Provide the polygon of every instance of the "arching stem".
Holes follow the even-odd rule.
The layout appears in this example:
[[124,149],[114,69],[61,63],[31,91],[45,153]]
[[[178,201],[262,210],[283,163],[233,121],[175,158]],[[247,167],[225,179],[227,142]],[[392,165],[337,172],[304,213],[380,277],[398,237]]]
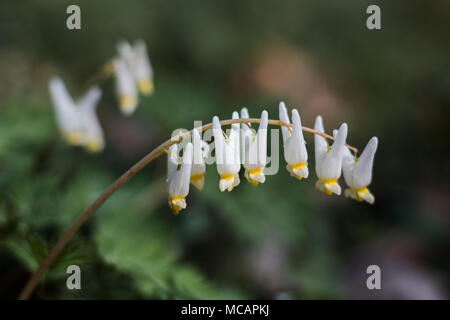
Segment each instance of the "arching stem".
[[[46,271],[83,224],[85,224],[92,215],[102,206],[105,201],[138,172],[165,152],[170,146],[192,136],[190,131],[166,141],[153,150],[112,183],[74,222],[61,237],[26,284],[18,298],[20,300],[24,300],[28,299],[35,288]],[[259,123],[261,119],[251,118],[249,119],[233,119],[220,121],[222,126],[237,123]],[[327,139],[335,140],[332,136],[322,133],[307,127],[302,127],[302,131],[319,135]],[[279,120],[270,120],[267,122],[271,125],[291,127],[292,125],[283,122]],[[212,128],[212,122],[197,129],[201,132]],[[347,147],[357,153],[357,149],[347,144]]]

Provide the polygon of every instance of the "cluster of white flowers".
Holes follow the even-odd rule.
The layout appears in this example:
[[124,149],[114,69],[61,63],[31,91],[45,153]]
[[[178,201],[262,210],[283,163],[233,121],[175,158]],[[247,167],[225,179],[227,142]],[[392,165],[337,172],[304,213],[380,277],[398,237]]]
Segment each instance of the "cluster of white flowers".
[[[96,110],[96,106],[100,99],[102,94],[101,89],[97,86],[91,87],[84,96],[75,102],[71,97],[66,88],[63,81],[58,77],[53,77],[49,83],[49,89],[56,115],[57,122],[61,132],[66,141],[71,145],[80,145],[85,147],[89,152],[98,152],[102,150],[105,144],[103,131],[97,116]],[[120,109],[122,113],[128,115],[134,112],[138,103],[138,91],[145,95],[149,95],[154,92],[153,77],[153,71],[149,60],[145,43],[141,40],[137,40],[133,47],[127,41],[120,41],[117,46],[118,55],[113,59],[111,63],[106,64],[106,69],[102,71],[115,75],[116,83],[116,93],[118,97]]]
[[116,91],[118,96],[120,109],[126,115],[132,114],[136,109],[138,102],[138,91],[145,95],[149,95],[153,93],[154,88],[153,81],[153,70],[149,60],[145,43],[141,40],[137,40],[133,47],[127,42],[122,40],[118,43],[117,48],[119,55],[113,60],[115,75],[116,73]]
[[[231,191],[240,184],[239,172],[242,165],[245,169],[245,178],[254,186],[265,182],[264,169],[267,163],[267,139],[268,115],[267,111],[262,111],[258,131],[253,130],[249,123],[233,123],[228,135],[223,131],[218,116],[213,117],[212,128],[214,137],[216,165],[220,177],[219,184],[220,191]],[[333,131],[335,140],[331,147],[323,136],[315,133],[315,156],[317,181],[315,187],[328,195],[341,194],[341,188],[338,181],[343,171],[345,181],[348,187],[344,196],[374,204],[374,197],[367,188],[371,182],[373,161],[378,141],[375,136],[371,139],[359,158],[352,154],[346,145],[347,131],[347,124],[343,123],[339,129]],[[197,128],[193,128],[191,141],[187,143],[182,156],[179,155],[179,144],[173,144],[168,151],[168,174],[167,178],[169,205],[174,214],[178,214],[180,210],[186,208],[186,198],[189,192],[190,183],[201,190],[204,184],[206,167],[205,160],[210,148],[207,142],[203,141]],[[300,116],[296,109],[292,110],[292,125],[285,104],[281,102],[279,108],[279,120],[288,126],[281,126],[283,139],[284,157],[287,164],[286,168],[290,175],[298,179],[307,178],[309,174],[308,165],[308,156],[303,133]],[[314,128],[316,132],[325,133],[321,116],[317,116]],[[249,119],[248,109],[244,108],[241,112],[240,119]],[[239,119],[239,112],[233,112],[232,119]]]

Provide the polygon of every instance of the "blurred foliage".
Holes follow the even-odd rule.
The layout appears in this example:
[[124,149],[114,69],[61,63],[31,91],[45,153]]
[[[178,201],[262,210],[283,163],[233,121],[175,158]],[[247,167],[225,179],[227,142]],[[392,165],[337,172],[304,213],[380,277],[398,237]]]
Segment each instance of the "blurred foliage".
[[[213,115],[229,119],[233,110],[246,106],[255,117],[265,108],[276,119],[278,102],[284,99],[289,107],[299,107],[303,124],[311,127],[316,114],[323,114],[328,133],[344,121],[349,122],[349,142],[361,149],[373,134],[380,138],[371,188],[378,200],[373,207],[340,197],[328,197],[314,190],[313,139],[306,135],[310,157],[310,179],[300,182],[288,176],[280,153],[280,172],[255,189],[244,180],[232,193],[219,193],[216,168],[209,165],[204,191],[193,190],[188,198],[188,209],[175,218],[167,210],[164,178],[165,158],[158,159],[124,186],[87,223],[58,258],[33,297],[77,299],[176,298],[321,298],[366,297],[346,290],[353,281],[365,288],[365,269],[368,264],[402,260],[433,277],[427,284],[445,298],[450,290],[449,225],[450,174],[447,124],[450,114],[450,74],[448,33],[450,9],[448,1],[259,1],[137,1],[6,1],[0,5],[0,234],[0,297],[14,298],[56,240],[84,210],[111,182],[179,127],[191,128],[194,120],[209,122]],[[115,43],[119,39],[145,39],[155,72],[155,95],[142,98],[136,114],[127,118],[118,113],[113,81],[102,82],[103,96],[98,109],[106,138],[107,148],[101,155],[91,155],[78,148],[69,148],[59,138],[47,90],[48,79],[55,74],[64,78],[73,97],[81,96],[89,79],[115,54]],[[82,9],[82,30],[74,32],[65,28],[66,6],[77,2]],[[368,31],[365,26],[367,5],[378,3],[382,9],[382,31]],[[82,291],[67,291],[65,268],[72,263],[82,266]]]

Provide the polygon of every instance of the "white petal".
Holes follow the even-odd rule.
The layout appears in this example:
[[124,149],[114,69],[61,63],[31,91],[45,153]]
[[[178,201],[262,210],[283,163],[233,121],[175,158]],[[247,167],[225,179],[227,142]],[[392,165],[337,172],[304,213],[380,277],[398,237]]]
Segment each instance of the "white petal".
[[373,204],[375,202],[375,198],[371,192],[367,189],[360,191],[354,190],[356,189],[347,188],[345,191],[345,196],[348,197],[349,197],[358,201],[365,201],[369,203],[369,204]]
[[292,166],[288,164],[286,167],[286,168],[292,177],[293,176],[297,178],[297,179],[308,178],[309,174],[309,170],[306,164],[300,168],[298,169],[292,167]]
[[370,204],[373,204],[375,202],[375,198],[371,192],[367,190],[367,192],[359,192],[358,195],[359,197]]
[[76,101],[77,106],[81,109],[95,109],[95,108],[99,101],[102,95],[102,93],[101,89],[97,86],[93,86],[80,98]]
[[338,133],[337,134],[336,139],[331,147],[330,153],[333,157],[337,158],[342,159],[344,153],[346,141],[347,133],[348,129],[347,128],[347,124],[343,123],[339,129]]
[[258,163],[259,165],[264,167],[266,165],[267,161],[267,142],[268,120],[268,112],[264,109],[261,115],[260,122],[260,123],[257,134],[257,139],[258,159]]
[[[284,103],[285,102],[280,102],[279,107],[279,120],[287,124],[291,124],[290,123],[286,107]],[[282,134],[284,143],[290,136],[290,132],[288,128],[284,126],[281,126]]]
[[204,164],[203,147],[203,145],[202,140],[198,131],[195,127],[192,132],[192,140],[194,151],[193,164],[196,165],[200,165]]
[[[55,77],[50,80],[49,85],[49,89],[52,101],[55,111],[59,127],[62,133],[66,135],[77,132],[81,134],[82,129],[80,125],[79,112],[75,104],[69,94],[65,86],[63,80],[57,77]],[[81,135],[80,137],[80,143],[81,141]]]
[[120,55],[130,67],[134,64],[134,58],[135,60],[134,54],[134,50],[133,48],[128,41],[121,39],[117,44],[117,51],[118,51]]
[[168,192],[171,197],[186,197],[189,192],[189,188],[191,171],[193,151],[193,147],[192,143],[188,143],[184,152],[183,156],[182,163],[179,169],[171,172],[168,178]]
[[221,172],[222,165],[224,165],[225,161],[225,156],[224,152],[225,144],[226,143],[223,134],[222,130],[221,125],[217,116],[213,116],[213,131],[214,139],[215,151],[215,155],[217,167],[219,174],[223,172]]
[[[252,141],[255,134],[254,129],[249,127],[251,125],[246,123],[242,123],[241,126],[242,131],[241,138],[241,160],[244,165],[248,162],[249,153],[249,145],[251,141]],[[247,108],[242,108],[241,111],[241,118],[243,119],[247,119],[249,118],[249,114]]]
[[[328,151],[328,144],[326,139],[319,135],[315,134],[314,137],[315,144],[315,148],[316,168],[317,166],[317,159],[322,155]],[[315,122],[315,124],[314,129],[320,133],[324,133],[324,129],[322,117],[321,116],[317,116]]]
[[336,139],[332,146],[331,145],[330,151],[318,156],[316,160],[316,169],[318,177],[323,180],[330,179],[336,179],[340,177],[342,170],[342,164],[343,156],[345,148],[345,142],[347,134],[347,124],[342,124],[337,134]]
[[145,42],[141,40],[137,40],[134,46],[137,68],[135,71],[137,80],[148,79],[152,79],[153,77],[153,71],[151,66],[149,56],[148,58],[147,48]]
[[[247,119],[251,118],[249,116],[248,109],[244,107],[244,108],[241,109],[241,118],[243,119]],[[245,127],[249,128],[246,126],[245,126]]]
[[328,183],[321,181],[323,180],[318,180],[316,183],[316,188],[325,193],[328,195],[330,195],[333,193],[340,195],[341,193],[341,189],[340,185],[336,182]]
[[[194,128],[192,133],[193,153],[193,162],[191,172],[191,176],[200,174],[204,175],[206,168],[204,159],[205,155],[204,150],[204,142],[201,138],[197,128]],[[200,185],[203,186],[204,178],[201,182],[200,180],[195,181],[191,181],[196,187],[200,189]]]
[[[236,124],[232,124],[232,128],[229,139],[230,140],[229,147],[231,147],[233,152],[233,163],[234,167],[237,167],[237,171],[239,171],[240,165],[241,164],[240,157],[240,124],[238,123],[234,123]],[[239,119],[239,113],[235,111],[232,115],[232,119]]]
[[230,179],[220,179],[219,184],[219,188],[221,192],[223,192],[228,189],[232,189],[233,187],[234,178]]
[[80,114],[81,123],[83,130],[83,144],[88,151],[95,152],[101,151],[103,149],[104,145],[103,131],[97,116],[96,109],[97,104],[101,97],[102,93],[99,87],[95,86],[88,90],[88,92],[81,98],[77,102]]
[[355,165],[354,172],[354,179],[355,187],[359,188],[367,186],[371,183],[373,163],[376,150],[377,150],[378,140],[376,137],[371,138],[358,160]]
[[[204,176],[201,178],[193,180],[191,178],[190,182],[195,187],[199,190],[203,190],[204,186],[205,179]],[[191,171],[191,177],[195,174],[193,173],[195,172]]]
[[117,95],[119,99],[120,108],[123,113],[128,115],[134,112],[136,108],[138,100],[136,84],[133,75],[131,71],[125,62],[123,58],[115,58],[114,61],[114,65],[116,77],[116,85]]
[[337,194],[335,195],[340,195],[341,193],[341,188],[339,184],[338,183],[328,184],[324,183],[326,184],[324,184],[326,189],[330,190],[331,192]]
[[180,164],[178,160],[178,145],[176,144],[174,144],[168,148],[168,161],[167,165],[168,169],[168,178],[174,171],[178,170],[177,169]]
[[[239,123],[236,123],[232,124],[232,130],[235,131],[239,132],[240,126],[240,124]],[[232,114],[232,119],[234,120],[239,119],[239,113],[236,111],[235,110]]]
[[285,159],[287,163],[293,165],[301,163],[306,163],[308,158],[307,153],[306,147],[303,135],[301,121],[300,117],[297,110],[293,108],[292,113],[292,134],[290,138],[285,142],[284,151]]

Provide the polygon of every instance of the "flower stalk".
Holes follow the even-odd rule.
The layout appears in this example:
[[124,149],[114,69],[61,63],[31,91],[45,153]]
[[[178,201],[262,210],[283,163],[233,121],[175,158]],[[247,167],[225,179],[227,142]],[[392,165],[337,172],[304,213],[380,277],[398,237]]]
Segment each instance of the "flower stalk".
[[[18,297],[19,300],[27,300],[31,295],[34,290],[45,273],[57,257],[76,233],[89,219],[109,198],[113,194],[135,175],[151,162],[163,154],[165,154],[170,146],[183,140],[191,138],[192,131],[188,131],[164,142],[145,156],[117,179],[81,214],[60,238],[28,281]],[[240,123],[260,123],[260,119],[253,118],[247,119],[233,119],[219,121],[222,126]],[[317,135],[330,140],[335,140],[335,138],[325,133],[320,132],[310,128],[302,126],[302,131]],[[279,120],[268,120],[268,125],[281,126],[291,128],[292,125]],[[205,131],[212,128],[212,122],[197,129],[200,132]],[[357,155],[358,149],[349,145],[345,145]]]

